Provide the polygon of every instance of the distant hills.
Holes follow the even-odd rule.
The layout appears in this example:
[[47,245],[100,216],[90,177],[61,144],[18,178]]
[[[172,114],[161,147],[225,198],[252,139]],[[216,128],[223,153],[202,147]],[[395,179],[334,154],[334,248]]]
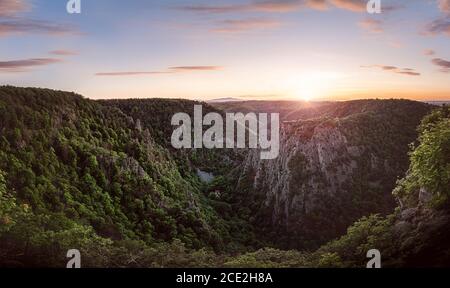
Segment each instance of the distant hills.
[[226,98],[221,98],[209,100],[208,99],[207,103],[219,103],[236,102],[240,102],[244,101],[244,100],[237,98],[233,98],[230,97]]
[[437,106],[450,105],[450,100],[448,101],[423,101],[426,103]]

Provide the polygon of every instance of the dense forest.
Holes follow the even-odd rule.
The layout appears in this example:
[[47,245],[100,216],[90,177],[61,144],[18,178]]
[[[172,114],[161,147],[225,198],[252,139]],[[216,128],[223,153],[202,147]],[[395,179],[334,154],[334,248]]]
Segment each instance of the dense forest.
[[[310,235],[320,238],[306,249],[291,250],[300,247],[269,233],[270,225],[257,226],[268,216],[265,198],[255,192],[254,179],[246,168],[247,151],[227,150],[195,150],[177,151],[170,147],[170,116],[177,112],[192,113],[194,101],[153,99],[145,100],[91,101],[73,93],[44,89],[0,87],[0,267],[65,267],[67,249],[80,249],[83,267],[363,267],[366,261],[365,254],[372,247],[381,250],[387,266],[436,266],[449,264],[449,225],[450,169],[450,109],[446,107],[435,110],[423,119],[417,131],[416,127],[423,115],[430,113],[430,106],[411,101],[381,100],[337,104],[327,103],[314,109],[316,118],[311,121],[305,107],[287,113],[286,120],[300,119],[300,122],[290,123],[291,129],[304,136],[321,125],[339,125],[348,140],[370,152],[359,157],[367,171],[362,171],[358,183],[349,186],[351,200],[338,202],[343,213],[353,207],[343,225],[354,223],[350,228],[341,227],[330,234]],[[371,169],[370,154],[386,160],[386,169]],[[322,211],[316,215],[318,223],[326,223],[336,216]],[[199,169],[215,175],[213,182],[204,182],[198,175]],[[381,193],[367,182],[381,178],[385,184]],[[203,103],[205,114],[212,111],[223,113],[220,108]],[[300,157],[289,163],[294,171],[305,161]],[[302,178],[311,175],[295,175],[294,187],[301,187]],[[292,235],[301,235],[302,229]],[[379,139],[380,145],[372,139]]]

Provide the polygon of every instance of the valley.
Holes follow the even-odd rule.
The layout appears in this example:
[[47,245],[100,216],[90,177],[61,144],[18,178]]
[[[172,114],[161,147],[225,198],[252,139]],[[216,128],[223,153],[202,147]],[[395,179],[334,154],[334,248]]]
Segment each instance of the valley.
[[[79,248],[86,266],[93,267],[357,267],[365,265],[365,253],[372,248],[381,249],[389,266],[439,265],[448,261],[448,234],[444,228],[448,224],[449,150],[449,110],[410,100],[359,100],[343,102],[313,102],[261,101],[204,103],[186,100],[142,99],[92,101],[74,93],[44,89],[2,86],[0,93],[0,266],[63,267],[66,249]],[[227,113],[280,113],[280,152],[276,159],[261,159],[259,150],[245,149],[174,149],[171,144],[173,128],[170,121],[175,113],[184,113],[194,119],[194,105],[203,105],[202,114],[213,113],[223,116]],[[208,182],[199,177],[199,171],[208,176]]]

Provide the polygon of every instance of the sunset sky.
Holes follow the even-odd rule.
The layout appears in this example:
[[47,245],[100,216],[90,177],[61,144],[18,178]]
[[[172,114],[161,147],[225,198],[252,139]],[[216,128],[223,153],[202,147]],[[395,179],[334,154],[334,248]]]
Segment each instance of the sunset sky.
[[117,0],[82,0],[82,14],[70,14],[66,12],[66,0],[0,0],[0,85],[34,86],[73,91],[90,98],[132,98],[151,97],[199,99],[203,100],[226,97],[267,100],[279,99],[336,100],[367,98],[408,98],[422,100],[450,100],[450,0],[382,0],[383,10],[381,14],[369,14],[366,10],[366,0],[273,0],[205,1],[185,0],[181,1]]

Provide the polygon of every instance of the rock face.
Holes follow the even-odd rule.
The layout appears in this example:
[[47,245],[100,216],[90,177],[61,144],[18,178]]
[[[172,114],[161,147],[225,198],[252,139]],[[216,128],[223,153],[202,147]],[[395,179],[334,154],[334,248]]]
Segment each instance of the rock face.
[[450,222],[450,216],[447,209],[434,209],[427,204],[419,201],[418,206],[404,209],[397,215],[392,230],[392,234],[395,238],[395,244],[398,248],[398,253],[403,256],[400,263],[401,266],[418,267],[445,267],[449,265],[450,260],[448,244],[450,240],[450,232],[448,229]]
[[282,135],[280,156],[275,160],[260,160],[259,153],[250,153],[246,162],[246,171],[255,169],[254,187],[264,188],[267,198],[266,205],[270,205],[269,201],[274,201],[273,219],[275,223],[280,218],[288,225],[293,208],[301,207],[300,211],[303,215],[310,213],[315,207],[317,193],[325,188],[328,195],[335,195],[348,178],[353,168],[357,168],[356,162],[348,157],[359,153],[359,149],[355,147],[349,147],[346,137],[336,128],[317,127],[309,139],[304,138],[304,134],[299,134],[297,129],[290,124],[284,126]]
[[338,118],[325,118],[286,122],[281,125],[280,156],[273,160],[260,160],[259,151],[250,151],[244,163],[238,189],[242,190],[251,189],[249,201],[254,202],[260,200],[260,204],[254,211],[254,220],[261,226],[262,235],[276,240],[277,244],[283,248],[312,248],[343,233],[348,226],[360,217],[374,213],[389,214],[395,206],[395,200],[391,193],[397,178],[403,176],[408,166],[407,152],[409,143],[413,142],[416,135],[414,131],[419,122],[419,119],[396,126],[391,123],[387,125],[384,116],[361,113],[350,117]]

